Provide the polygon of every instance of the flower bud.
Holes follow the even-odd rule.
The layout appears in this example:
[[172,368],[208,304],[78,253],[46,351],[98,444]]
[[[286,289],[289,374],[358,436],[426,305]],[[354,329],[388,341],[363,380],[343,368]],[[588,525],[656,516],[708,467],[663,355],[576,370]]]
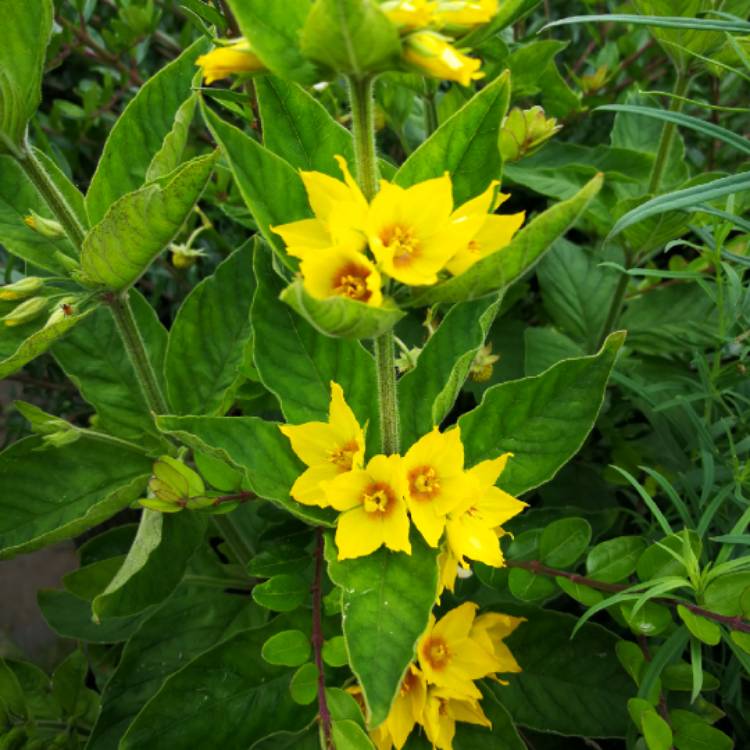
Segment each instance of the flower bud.
[[438,27],[456,28],[465,30],[488,23],[498,13],[498,0],[439,0],[434,15],[434,21]]
[[242,39],[221,47],[218,47],[210,52],[197,58],[196,64],[202,68],[205,83],[210,84],[217,80],[226,78],[235,73],[252,73],[266,70],[265,66],[258,56],[254,53],[248,41]]
[[468,87],[472,81],[480,79],[485,76],[480,70],[481,64],[480,60],[465,55],[449,43],[447,38],[437,33],[429,31],[419,31],[408,36],[405,40],[403,56],[404,60],[424,74],[434,77],[457,82]]
[[387,0],[381,4],[380,9],[388,18],[402,33],[418,29],[424,28],[432,23],[435,6],[434,0]]
[[58,250],[53,253],[55,260],[67,271],[69,272],[80,271],[80,264],[78,260]]
[[62,298],[58,301],[55,308],[46,323],[45,328],[49,327],[75,314],[76,310],[75,305],[79,301],[77,297],[72,296]]
[[491,353],[492,349],[491,345],[484,345],[477,353],[471,365],[469,374],[472,381],[479,383],[483,383],[489,381],[493,374],[494,368],[494,364],[498,362],[500,357]]
[[[190,498],[201,497],[205,492],[205,485],[199,475],[180,461],[168,456],[163,456],[153,465],[153,474],[149,483],[149,489],[155,499],[162,502],[148,504],[150,499],[139,501],[146,507],[164,512],[171,512],[186,507]],[[155,507],[163,502],[171,506],[169,511],[165,511],[163,507]]]
[[55,220],[43,218],[31,209],[29,215],[25,216],[23,220],[28,227],[44,237],[51,239],[58,239],[64,237],[65,235],[62,225]]
[[502,127],[500,139],[500,149],[504,161],[509,162],[516,161],[530,154],[561,130],[562,126],[558,125],[556,118],[547,118],[543,109],[539,105],[527,110],[513,109],[505,119]]
[[12,310],[12,311],[1,318],[4,324],[9,327],[25,324],[39,316],[48,308],[49,302],[48,298],[42,297],[34,297],[23,302]]
[[205,253],[201,250],[197,250],[175,243],[170,246],[171,256],[171,261],[174,268],[181,269],[186,269],[192,267],[197,262],[198,258],[205,257]]
[[5,301],[12,301],[24,299],[41,290],[44,285],[43,278],[31,276],[10,284],[0,287],[0,300]]

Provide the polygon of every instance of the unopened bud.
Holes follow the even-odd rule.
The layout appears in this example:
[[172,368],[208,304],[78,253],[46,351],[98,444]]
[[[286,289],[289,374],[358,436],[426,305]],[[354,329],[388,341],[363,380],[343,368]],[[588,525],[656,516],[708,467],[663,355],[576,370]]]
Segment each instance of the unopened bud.
[[62,225],[55,220],[43,218],[31,209],[29,215],[24,217],[24,222],[28,227],[44,237],[51,239],[58,239],[64,237],[65,235]]
[[[205,492],[205,486],[201,477],[194,471],[181,462],[169,456],[163,456],[153,465],[153,474],[149,483],[149,488],[155,499],[179,508],[187,507],[188,499],[203,496]],[[160,510],[153,504],[145,506],[156,510]],[[142,506],[145,501],[141,501]]]
[[23,302],[3,317],[1,319],[6,326],[10,327],[24,324],[38,317],[45,312],[49,304],[49,300],[44,297],[34,297]]
[[494,371],[494,364],[499,361],[500,357],[491,353],[492,345],[484,345],[478,352],[474,359],[470,368],[470,377],[474,382],[483,383],[491,379]]
[[517,161],[530,154],[561,130],[562,126],[558,125],[556,118],[547,118],[543,109],[537,106],[525,111],[515,107],[504,120],[500,137],[500,150],[504,161],[509,162]]
[[198,258],[205,257],[205,253],[200,250],[196,250],[177,243],[170,245],[172,265],[178,269],[186,269],[191,267],[197,262]]
[[45,324],[45,328],[49,327],[65,319],[74,315],[76,311],[76,303],[79,301],[77,297],[72,296],[63,298],[58,301],[54,310]]
[[55,259],[65,270],[71,272],[80,270],[80,264],[78,260],[58,250],[53,253]]
[[10,284],[0,287],[0,300],[7,301],[12,301],[25,299],[39,291],[44,285],[44,280],[39,277],[31,276]]

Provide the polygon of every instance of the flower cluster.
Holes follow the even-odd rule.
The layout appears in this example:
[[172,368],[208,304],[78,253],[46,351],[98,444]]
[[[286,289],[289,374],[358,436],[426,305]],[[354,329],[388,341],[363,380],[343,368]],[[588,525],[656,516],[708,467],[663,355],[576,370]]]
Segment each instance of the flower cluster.
[[418,71],[432,77],[455,81],[466,87],[473,81],[483,77],[480,60],[467,56],[452,44],[455,38],[463,35],[475,27],[488,23],[498,12],[498,0],[387,0],[380,5],[386,15],[398,28],[403,38],[403,60]]
[[526,505],[495,486],[511,454],[482,462],[469,469],[464,468],[464,451],[458,426],[443,433],[436,428],[416,442],[404,456],[376,455],[365,463],[365,432],[346,403],[340,386],[333,382],[328,423],[312,422],[300,425],[281,425],[280,429],[289,440],[294,451],[308,467],[291,488],[291,496],[302,504],[331,507],[340,512],[335,537],[339,560],[367,555],[384,545],[391,550],[411,553],[410,520],[430,546],[437,547],[444,534],[446,541],[443,557],[443,584],[452,587],[459,564],[467,565],[466,558],[494,566],[503,566],[503,558],[499,543],[502,524],[520,512]]
[[[439,750],[451,750],[457,721],[491,727],[480,705],[482,694],[473,681],[487,677],[500,681],[496,673],[516,673],[522,670],[503,641],[525,620],[498,613],[488,613],[477,616],[477,604],[467,602],[445,614],[438,622],[432,615],[427,629],[417,645],[417,662],[410,665],[385,722],[370,733],[377,750],[401,749],[417,724],[422,726],[429,741]],[[354,697],[361,698],[359,688],[353,688]]]
[[506,247],[523,223],[526,214],[496,215],[493,211],[510,196],[498,193],[498,182],[493,182],[481,195],[454,209],[452,179],[447,175],[404,188],[384,180],[377,194],[369,204],[349,171],[344,159],[336,156],[344,181],[319,172],[300,172],[315,218],[297,221],[272,228],[285,241],[289,254],[300,259],[300,269],[307,292],[318,300],[340,295],[375,307],[383,305],[384,277],[412,286],[434,285],[443,273],[459,275],[481,259]]

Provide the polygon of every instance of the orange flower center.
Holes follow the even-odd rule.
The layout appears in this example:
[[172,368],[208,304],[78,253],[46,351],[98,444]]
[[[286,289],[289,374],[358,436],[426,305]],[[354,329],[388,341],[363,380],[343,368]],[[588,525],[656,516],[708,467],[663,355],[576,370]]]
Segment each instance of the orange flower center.
[[430,637],[423,648],[423,653],[433,669],[438,671],[443,669],[448,663],[450,659],[450,652],[444,640],[438,637]]
[[351,441],[329,452],[329,460],[339,468],[342,473],[350,471],[352,468],[354,456],[358,451],[359,447],[356,441]]
[[410,264],[415,256],[419,254],[420,249],[420,245],[411,228],[400,225],[393,225],[383,230],[380,235],[380,238],[386,248],[393,253],[393,262],[395,266],[400,267]]
[[418,500],[422,500],[426,501],[431,500],[440,493],[440,482],[437,473],[433,467],[423,466],[411,470],[408,474],[409,485],[412,497]]
[[401,685],[400,692],[400,696],[405,696],[409,694],[418,682],[418,678],[410,669],[407,673]]
[[377,482],[367,487],[362,497],[362,503],[365,511],[370,514],[377,514],[383,516],[388,515],[395,503],[396,499],[392,489],[388,484],[381,482]]
[[342,296],[358,301],[367,302],[371,296],[372,292],[367,288],[366,280],[370,273],[368,268],[351,263],[339,270],[335,276],[332,283],[333,291],[335,295]]

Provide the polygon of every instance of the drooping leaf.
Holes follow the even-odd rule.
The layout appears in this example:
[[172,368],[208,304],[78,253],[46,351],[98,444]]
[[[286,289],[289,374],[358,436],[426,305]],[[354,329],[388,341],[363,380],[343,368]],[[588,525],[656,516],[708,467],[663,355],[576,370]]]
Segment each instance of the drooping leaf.
[[223,415],[231,406],[236,390],[243,378],[238,369],[246,357],[251,338],[250,311],[255,285],[252,266],[254,242],[247,242],[220,265],[212,276],[201,281],[191,292],[178,311],[169,334],[165,366],[168,399],[173,409],[180,414],[208,414]]
[[134,284],[178,233],[201,194],[210,176],[215,160],[215,154],[194,158],[163,180],[155,182],[119,198],[111,205],[100,222],[93,227],[84,240],[81,256],[82,273],[86,283],[102,286],[113,291],[121,291]]
[[510,78],[504,73],[477,94],[461,109],[444,123],[408,158],[395,175],[394,182],[404,187],[450,172],[453,181],[454,203],[458,205],[479,194],[495,179],[501,179],[502,161],[499,149],[499,131],[508,107],[510,92]]
[[519,232],[507,247],[481,260],[462,274],[434,286],[417,291],[411,304],[416,305],[434,304],[440,302],[455,302],[483,296],[497,290],[504,289],[533,267],[558,238],[562,236],[583,214],[591,201],[601,189],[602,177],[596,176],[574,196],[553,206],[538,216]]
[[440,424],[451,410],[467,376],[474,357],[483,344],[497,312],[500,302],[499,296],[488,296],[478,300],[457,304],[450,310],[434,334],[430,337],[418,358],[416,367],[398,380],[402,447],[405,449],[435,426]]
[[299,504],[290,499],[289,492],[293,483],[305,468],[292,452],[288,439],[282,435],[277,424],[253,417],[180,417],[166,416],[157,418],[157,424],[165,433],[173,435],[193,448],[208,453],[228,462],[244,472],[249,488],[261,497],[269,500],[300,518],[315,524],[330,525],[330,513],[322,509]]
[[414,658],[417,641],[424,631],[435,600],[437,585],[436,552],[415,536],[412,540],[412,554],[393,553],[383,548],[366,557],[343,561],[337,561],[335,545],[326,543],[326,554],[329,576],[342,590],[342,623],[352,670],[361,686],[369,714],[368,723],[374,727],[383,722],[398,691],[408,665]]
[[[15,443],[0,454],[0,558],[34,550],[56,541],[72,537],[112,516],[139,496],[151,471],[151,462],[142,454],[118,445],[84,437],[71,444],[38,452],[41,440],[34,435]],[[45,469],[40,472],[40,459]]]
[[480,406],[459,418],[468,467],[507,451],[515,453],[502,476],[502,487],[512,494],[521,494],[546,482],[579,450],[594,424],[603,400],[607,382],[618,352],[625,340],[625,333],[619,332],[611,335],[597,355],[563,361],[540,375],[497,385],[487,390]]
[[166,176],[178,168],[183,160],[183,155],[197,104],[197,97],[194,93],[180,105],[175,115],[174,123],[170,132],[165,137],[161,147],[151,160],[145,176],[145,182],[150,182]]
[[206,39],[200,39],[190,46],[175,60],[167,65],[147,81],[125,109],[110,133],[86,196],[86,204],[91,225],[97,224],[116,200],[142,186],[154,158],[163,147],[165,138],[170,134],[174,126],[175,118],[181,106],[191,95],[191,83],[196,72],[195,61],[199,55],[205,53],[209,46]]

